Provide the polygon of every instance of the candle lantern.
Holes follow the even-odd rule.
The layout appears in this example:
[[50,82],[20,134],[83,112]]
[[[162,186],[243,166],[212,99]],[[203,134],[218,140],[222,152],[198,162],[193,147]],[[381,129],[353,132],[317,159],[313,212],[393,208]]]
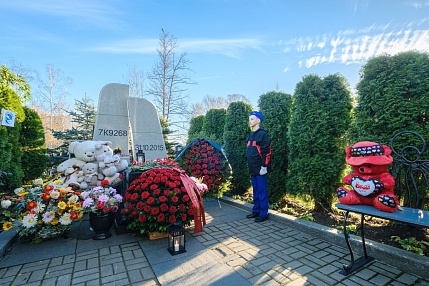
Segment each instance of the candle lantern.
[[171,255],[174,255],[186,252],[185,245],[185,229],[182,224],[181,222],[177,222],[168,227],[168,231],[169,235],[168,236],[168,251],[169,251]]
[[144,163],[146,161],[145,158],[145,152],[144,154],[143,150],[140,149],[140,151],[139,149],[136,155],[137,159],[137,162],[142,163]]

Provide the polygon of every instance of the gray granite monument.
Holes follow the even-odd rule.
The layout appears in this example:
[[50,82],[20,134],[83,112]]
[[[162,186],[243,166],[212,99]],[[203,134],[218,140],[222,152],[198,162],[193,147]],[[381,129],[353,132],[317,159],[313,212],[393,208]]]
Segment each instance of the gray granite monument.
[[125,84],[111,83],[104,86],[100,92],[98,103],[96,118],[93,135],[93,140],[98,141],[112,141],[112,149],[119,147],[121,150],[122,155],[129,153],[129,140],[130,142],[128,108],[127,104],[129,96],[129,86]]
[[146,99],[134,97],[128,97],[128,111],[130,124],[132,135],[132,140],[133,158],[136,159],[139,151],[144,153],[146,161],[160,158],[162,159],[167,157],[167,155],[161,126],[156,108],[153,103]]

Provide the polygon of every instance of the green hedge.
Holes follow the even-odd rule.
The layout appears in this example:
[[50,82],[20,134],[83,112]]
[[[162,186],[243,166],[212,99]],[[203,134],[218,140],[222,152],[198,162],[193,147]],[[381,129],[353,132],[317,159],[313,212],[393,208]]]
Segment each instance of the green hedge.
[[314,74],[305,77],[297,86],[295,91],[291,122],[289,132],[289,161],[288,192],[305,196],[310,196],[316,203],[316,207],[330,208],[333,201],[335,190],[339,185],[345,165],[345,158],[344,151],[347,145],[345,135],[351,120],[350,113],[352,106],[351,94],[346,81],[341,75],[330,75],[322,79]]
[[351,136],[352,142],[366,141],[374,141],[383,144],[389,144],[391,137],[397,133],[404,130],[414,131],[422,135],[425,139],[429,140],[428,116],[429,106],[429,58],[428,54],[413,52],[407,52],[392,56],[379,56],[368,61],[362,68],[360,81],[357,86],[358,96]]
[[42,176],[43,172],[48,168],[47,163],[44,129],[40,118],[36,111],[27,107],[24,107],[25,119],[22,125],[21,133],[19,138],[23,153],[21,159],[21,164],[24,174],[23,180],[28,182],[29,181]]
[[201,115],[191,118],[190,122],[190,126],[188,130],[188,138],[186,144],[188,144],[194,140],[199,138],[203,138],[205,137],[203,133],[202,135],[204,121],[205,117],[204,115]]
[[223,141],[224,126],[225,124],[226,109],[211,109],[206,113],[202,129],[205,136],[204,138],[209,139],[213,141],[222,146],[224,142]]
[[2,172],[1,177],[0,192],[10,193],[16,188],[22,186],[22,179],[24,175],[21,165],[21,159],[22,153],[19,139],[21,130],[21,125],[25,118],[25,114],[21,104],[21,100],[13,89],[5,85],[1,85],[0,92],[0,109],[4,108],[11,111],[16,112],[16,118],[14,127],[9,127],[0,125],[0,172]]
[[245,155],[246,145],[246,139],[250,132],[250,128],[248,122],[249,114],[252,109],[251,105],[244,102],[232,102],[228,107],[225,120],[224,137],[224,147],[227,157],[232,169],[231,189],[234,194],[242,195],[248,190],[251,185],[250,178],[248,171],[247,160]]

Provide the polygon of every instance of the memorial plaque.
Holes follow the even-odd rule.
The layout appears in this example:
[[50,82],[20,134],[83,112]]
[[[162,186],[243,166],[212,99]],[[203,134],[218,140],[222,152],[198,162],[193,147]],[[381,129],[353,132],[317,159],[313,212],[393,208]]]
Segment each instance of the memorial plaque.
[[128,108],[129,118],[132,136],[133,157],[135,161],[137,157],[136,154],[140,149],[144,152],[146,161],[153,160],[159,158],[166,158],[167,156],[162,130],[156,108],[153,103],[146,99],[134,97],[130,97],[128,100]]
[[96,118],[93,135],[93,140],[98,141],[112,141],[112,149],[119,147],[122,154],[129,154],[129,123],[127,101],[129,97],[129,86],[125,84],[110,83],[104,86],[100,92],[98,103]]

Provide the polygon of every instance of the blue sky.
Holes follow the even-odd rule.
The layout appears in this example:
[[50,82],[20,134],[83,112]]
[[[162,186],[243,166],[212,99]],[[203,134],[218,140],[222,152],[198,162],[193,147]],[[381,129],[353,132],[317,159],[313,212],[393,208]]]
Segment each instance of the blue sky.
[[197,84],[188,88],[191,103],[200,102],[202,97],[207,94],[216,97],[231,94],[243,94],[249,98],[254,107],[261,94],[277,89],[284,92],[293,93],[296,85],[305,75],[316,74],[323,77],[337,72],[345,76],[353,90],[359,79],[359,70],[367,60],[382,53],[393,54],[410,50],[429,52],[429,0],[412,1],[400,0],[241,0],[144,0],[134,1],[24,0],[4,1],[0,1],[0,61],[7,64],[11,59],[25,66],[43,73],[47,64],[51,64],[73,79],[70,91],[71,98],[81,99],[86,94],[97,103],[99,93],[104,85],[114,82],[125,83],[124,77],[133,66],[148,73],[157,59],[156,50],[161,28],[176,37],[181,51],[187,51],[193,71],[190,75]]

